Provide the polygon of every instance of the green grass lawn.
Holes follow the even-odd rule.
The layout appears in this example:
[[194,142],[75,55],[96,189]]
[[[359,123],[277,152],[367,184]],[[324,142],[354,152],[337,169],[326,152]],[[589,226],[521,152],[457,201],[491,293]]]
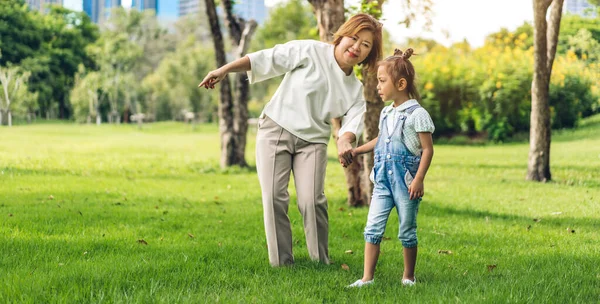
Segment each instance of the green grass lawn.
[[[134,126],[42,124],[0,128],[0,302],[141,303],[263,302],[267,303],[448,302],[575,303],[600,302],[600,115],[584,121],[579,130],[554,132],[550,162],[554,181],[544,184],[525,181],[528,152],[527,143],[483,146],[435,146],[435,157],[425,183],[426,195],[419,212],[419,253],[416,272],[418,283],[414,288],[401,287],[402,247],[396,237],[398,230],[397,216],[391,215],[376,275],[376,284],[359,290],[343,289],[362,275],[363,230],[368,209],[347,207],[343,170],[334,160],[333,144],[326,182],[330,220],[330,254],[335,263],[326,266],[309,260],[292,185],[290,212],[294,235],[296,266],[272,269],[268,263],[259,186],[254,170],[218,168],[219,145],[218,126],[206,125],[195,127],[174,123],[146,124],[141,131]],[[254,130],[250,130],[247,160],[254,165]]]

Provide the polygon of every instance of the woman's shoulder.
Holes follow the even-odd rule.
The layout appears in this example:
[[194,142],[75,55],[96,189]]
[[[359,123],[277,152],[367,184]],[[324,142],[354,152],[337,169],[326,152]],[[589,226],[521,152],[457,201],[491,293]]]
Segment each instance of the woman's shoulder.
[[297,45],[302,47],[313,48],[321,48],[319,49],[329,48],[333,46],[332,44],[324,42],[311,39],[302,39],[300,40],[292,40],[287,42],[287,44],[292,44]]

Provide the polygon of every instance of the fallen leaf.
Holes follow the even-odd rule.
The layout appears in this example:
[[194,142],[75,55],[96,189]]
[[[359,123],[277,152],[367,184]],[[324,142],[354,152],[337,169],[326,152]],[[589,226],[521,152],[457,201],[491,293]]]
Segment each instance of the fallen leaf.
[[541,220],[542,219],[534,218],[533,221],[536,222],[540,222]]
[[157,205],[156,204],[155,209],[159,209],[159,206]]
[[51,200],[55,199],[54,198],[53,195],[49,195],[48,199]]
[[348,212],[348,216],[352,216],[354,215],[350,212],[349,214]]
[[346,250],[345,253],[348,254],[353,254],[353,251],[351,250]]
[[11,213],[9,213],[8,216],[11,217],[14,215]]
[[140,238],[137,242],[144,245],[148,245],[148,244],[145,240],[141,239]]
[[492,265],[487,265],[487,268],[490,273],[492,271],[498,266],[494,264]]
[[341,206],[338,210],[342,212],[346,210],[342,207]]
[[391,239],[390,237],[385,237],[385,236],[381,239],[386,241],[388,240],[392,240]]
[[346,264],[342,264],[341,267],[343,270],[349,271],[350,269],[348,265]]
[[194,238],[194,235],[190,233],[188,233],[188,235],[190,238]]
[[446,254],[451,255],[453,252],[450,250],[438,250],[438,254]]

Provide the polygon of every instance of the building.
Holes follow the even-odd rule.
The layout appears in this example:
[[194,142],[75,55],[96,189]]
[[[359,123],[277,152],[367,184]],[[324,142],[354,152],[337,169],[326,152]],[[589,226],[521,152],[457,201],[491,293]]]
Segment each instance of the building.
[[141,11],[143,10],[150,9],[157,11],[157,0],[131,0],[131,8],[137,9]]
[[63,0],[25,0],[26,3],[31,10],[37,10],[41,12],[45,11],[49,5],[63,5]]
[[203,8],[199,7],[204,3],[199,0],[179,0],[179,16],[182,16],[195,14],[200,12],[203,13]]
[[234,9],[234,13],[247,20],[254,19],[258,24],[262,24],[265,20],[267,16],[267,9],[264,3],[264,0],[239,0],[235,2]]
[[[233,9],[234,13],[247,20],[252,19],[256,20],[260,25],[264,22],[268,15],[268,11],[264,3],[264,0],[236,0]],[[202,0],[179,0],[179,16],[182,16],[199,13],[204,14],[204,6]],[[216,9],[221,13],[221,6]]]
[[564,4],[564,11],[565,13],[574,14],[582,16],[588,16],[595,17],[595,6],[591,4],[586,0],[566,0]]

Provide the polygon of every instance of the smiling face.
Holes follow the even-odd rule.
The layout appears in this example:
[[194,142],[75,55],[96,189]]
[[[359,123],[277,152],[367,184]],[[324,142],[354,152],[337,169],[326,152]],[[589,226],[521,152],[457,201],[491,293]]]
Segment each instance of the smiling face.
[[349,74],[354,66],[364,61],[368,57],[373,45],[373,33],[367,30],[362,30],[350,37],[346,36],[342,38],[339,44],[335,46],[335,58],[338,64],[345,72]]

